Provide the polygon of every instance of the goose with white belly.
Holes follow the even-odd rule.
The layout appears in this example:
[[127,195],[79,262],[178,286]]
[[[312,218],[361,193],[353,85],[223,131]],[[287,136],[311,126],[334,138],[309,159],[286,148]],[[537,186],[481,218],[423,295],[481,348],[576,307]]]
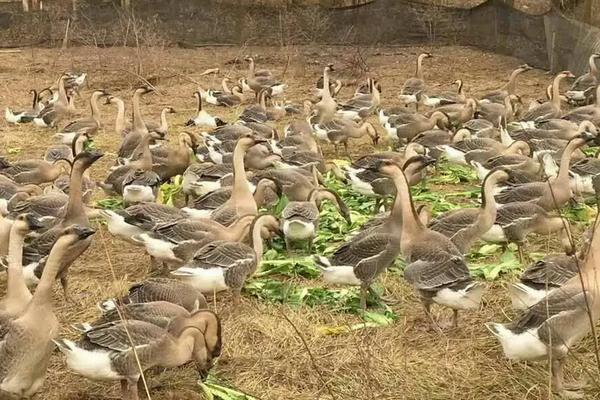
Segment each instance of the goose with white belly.
[[190,262],[174,271],[171,274],[205,293],[212,293],[216,291],[233,290],[234,303],[239,303],[242,288],[247,278],[255,272],[260,263],[263,251],[263,232],[279,233],[279,222],[276,217],[268,214],[256,216],[250,227],[250,245],[232,241],[215,241],[206,245],[197,251]]
[[[486,326],[501,344],[505,356],[512,360],[535,361],[549,359],[551,363],[552,379],[552,391],[564,398],[584,398],[582,391],[586,382],[564,383],[563,368],[567,354],[591,331],[600,314],[599,272],[600,244],[599,222],[596,221],[589,251],[580,266],[579,273],[572,277],[558,289],[551,291],[544,297],[511,322],[503,324],[499,323],[487,323]],[[598,188],[598,182],[594,182],[594,187]]]
[[[67,365],[72,371],[89,379],[105,381],[121,381],[122,400],[138,400],[138,385],[141,373],[153,367],[171,368],[178,367],[193,361],[200,378],[203,381],[221,353],[222,340],[221,335],[221,322],[216,314],[208,310],[200,310],[188,316],[181,316],[173,319],[165,330],[149,322],[132,320],[114,322],[92,328],[84,333],[81,339],[77,342],[65,339],[59,339],[54,341],[58,348],[66,357]],[[131,343],[136,343],[134,348]]]
[[197,114],[186,122],[185,126],[197,126],[211,128],[216,128],[220,126],[226,125],[226,123],[219,118],[211,116],[202,106],[202,97],[200,92],[196,91],[193,95],[197,100]]
[[282,227],[286,245],[286,249],[288,254],[292,248],[292,242],[304,241],[308,242],[308,253],[311,253],[313,241],[318,229],[320,213],[320,206],[324,200],[330,201],[350,226],[351,219],[349,210],[339,195],[333,190],[317,188],[311,192],[307,201],[290,201],[283,210],[281,215]]
[[419,95],[426,94],[427,88],[424,78],[423,71],[423,66],[422,66],[424,59],[434,57],[429,53],[423,53],[418,56],[417,60],[415,76],[406,80],[402,88],[401,93],[399,96],[400,101],[406,105],[414,103],[418,111]]

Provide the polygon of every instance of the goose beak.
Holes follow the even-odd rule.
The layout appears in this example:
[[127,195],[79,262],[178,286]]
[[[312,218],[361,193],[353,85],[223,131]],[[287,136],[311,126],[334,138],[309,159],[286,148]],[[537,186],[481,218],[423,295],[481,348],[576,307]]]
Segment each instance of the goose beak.
[[438,160],[430,156],[425,155],[427,156],[424,156],[423,161],[426,166],[432,165],[436,163],[437,161]]
[[82,240],[87,238],[91,236],[97,232],[93,229],[88,227],[81,226],[77,226],[76,228],[75,226],[75,231],[80,239]]
[[255,143],[255,144],[264,143],[268,143],[268,139],[262,137],[262,136],[255,135],[254,134],[253,139]]
[[29,226],[30,230],[36,230],[44,228],[44,226],[40,220],[33,215],[31,214],[27,214],[26,219]]

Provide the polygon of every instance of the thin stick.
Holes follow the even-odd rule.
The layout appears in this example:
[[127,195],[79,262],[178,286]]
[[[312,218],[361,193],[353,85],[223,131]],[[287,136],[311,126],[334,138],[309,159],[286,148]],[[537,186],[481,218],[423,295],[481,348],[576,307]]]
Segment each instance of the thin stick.
[[[144,387],[148,400],[151,400],[151,396],[143,370],[137,353],[136,348],[128,328],[127,326],[128,322],[123,316],[120,306],[119,302],[116,302],[116,308],[120,321],[124,322],[123,325],[129,341],[131,345],[134,356]],[[100,237],[105,253],[112,276],[114,281],[118,281],[116,275],[104,236],[102,232],[102,227],[99,222],[97,231],[100,232]]]
[[300,331],[284,312],[279,308],[278,309],[279,312],[283,317],[292,327],[301,341],[308,354],[312,364],[320,379],[323,384],[327,390],[332,399],[336,398],[329,384],[322,373],[305,339]]

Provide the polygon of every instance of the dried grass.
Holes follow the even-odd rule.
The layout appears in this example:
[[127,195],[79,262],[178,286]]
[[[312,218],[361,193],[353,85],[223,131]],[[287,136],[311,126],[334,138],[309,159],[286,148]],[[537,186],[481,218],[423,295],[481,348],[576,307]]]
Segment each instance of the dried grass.
[[[388,273],[382,280],[387,296],[400,301],[392,307],[399,317],[395,324],[387,328],[365,329],[338,336],[322,336],[316,328],[321,327],[358,323],[356,316],[335,314],[324,308],[298,309],[262,303],[246,296],[238,309],[232,309],[229,295],[223,294],[215,306],[224,321],[224,353],[213,373],[234,387],[263,399],[330,399],[324,380],[336,399],[503,399],[548,399],[546,364],[510,363],[504,359],[497,343],[482,325],[488,321],[506,321],[514,315],[502,282],[494,283],[486,295],[482,311],[461,316],[461,329],[441,335],[425,331],[421,308],[413,293],[399,275]],[[281,73],[289,54],[304,63],[291,62],[286,75],[291,99],[301,100],[310,96],[310,90],[325,63],[334,61],[342,78],[349,79],[351,71],[342,67],[351,64],[355,49],[303,47],[282,49],[272,48],[178,50],[157,48],[150,57],[160,57],[167,69],[146,70],[144,77],[155,76],[163,95],[146,97],[144,111],[146,119],[157,119],[161,108],[168,104],[177,109],[170,135],[174,138],[195,108],[191,93],[197,88],[184,75],[208,86],[217,86],[219,78],[198,76],[204,69],[219,66],[242,53],[263,55],[258,64]],[[34,87],[40,88],[52,82],[64,70],[75,69],[89,72],[91,88],[102,87],[127,99],[138,82],[134,76],[123,71],[136,71],[137,55],[134,49],[119,48],[107,49],[71,48],[56,59],[57,50],[30,49],[20,54],[0,54],[0,104],[15,107],[28,104],[27,90]],[[57,287],[57,310],[62,326],[61,335],[73,338],[77,334],[69,327],[71,323],[93,320],[97,315],[95,302],[119,293],[130,283],[143,278],[149,273],[149,260],[142,251],[103,232],[118,281],[113,282],[101,241],[97,237],[89,250],[71,269],[72,289],[80,305],[65,304]],[[463,79],[472,94],[499,87],[518,60],[466,48],[450,47],[436,50],[435,58],[427,62],[425,73],[434,89],[448,86],[457,78]],[[119,398],[117,385],[87,381],[68,372],[58,351],[52,358],[45,391],[40,397],[46,400],[103,400]],[[421,48],[374,48],[369,53],[369,68],[383,84],[384,104],[396,104],[396,96],[404,79],[413,73],[415,59]],[[194,371],[183,368],[147,375],[153,400],[180,399],[201,399]],[[50,132],[27,126],[8,127],[2,120],[0,124],[0,140],[3,149],[22,149],[21,153],[9,157],[39,157],[53,140]],[[114,160],[114,153],[119,139],[112,131],[115,109],[102,106],[105,131],[96,138],[97,146],[108,153],[93,169],[93,175],[99,180]],[[569,373],[576,377],[585,370],[595,368],[592,339],[587,338],[569,361]],[[550,78],[541,72],[532,72],[523,77],[520,91],[533,98],[542,92]],[[232,121],[239,111],[210,108],[210,112]],[[556,242],[531,242],[529,250],[557,249]],[[352,145],[353,154],[363,154],[373,149],[366,142]],[[309,356],[302,340],[282,313],[299,329],[314,359]],[[448,312],[434,309],[435,316],[443,320],[451,318]],[[354,88],[344,88],[341,98],[349,98]],[[589,396],[600,396],[600,391],[592,389]],[[79,110],[88,110],[79,99]]]

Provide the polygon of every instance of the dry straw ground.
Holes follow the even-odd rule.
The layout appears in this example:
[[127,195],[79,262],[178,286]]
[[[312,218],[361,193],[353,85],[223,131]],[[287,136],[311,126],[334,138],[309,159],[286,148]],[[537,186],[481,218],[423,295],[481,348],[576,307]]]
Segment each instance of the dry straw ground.
[[[398,301],[392,307],[399,317],[396,323],[386,328],[365,329],[337,336],[322,336],[316,329],[320,326],[337,326],[359,322],[357,316],[333,313],[325,308],[294,308],[263,303],[247,296],[238,309],[232,309],[229,294],[219,295],[216,303],[211,304],[224,319],[224,352],[214,373],[229,385],[262,399],[331,399],[393,399],[546,399],[551,397],[548,391],[548,370],[546,364],[510,363],[503,358],[499,346],[483,326],[485,321],[506,321],[513,317],[503,280],[491,284],[481,310],[462,317],[460,329],[441,335],[425,330],[422,311],[411,290],[396,273],[382,277],[387,297]],[[133,49],[118,48],[106,49],[75,48],[67,50],[27,49],[17,54],[0,54],[0,105],[16,107],[29,105],[28,89],[46,87],[65,70],[87,71],[91,88],[106,88],[116,95],[129,98],[132,88],[140,82],[132,72],[141,59],[144,75],[160,88],[162,94],[145,98],[144,113],[147,119],[157,119],[161,107],[171,104],[178,112],[172,122],[171,137],[175,137],[194,110],[192,94],[196,87],[191,78],[206,86],[217,86],[217,79],[199,76],[205,68],[221,67],[221,75],[240,76],[239,67],[224,64],[239,54],[256,54],[259,67],[271,68],[289,84],[289,99],[304,100],[325,63],[334,62],[341,78],[350,81],[357,77],[356,60],[362,57],[383,86],[383,105],[394,105],[401,83],[412,73],[419,48],[369,48],[358,58],[356,49],[343,47],[305,48],[208,48],[195,50],[149,49],[138,56]],[[71,268],[73,289],[80,304],[66,304],[57,288],[55,296],[63,336],[76,336],[69,324],[94,319],[97,314],[95,304],[127,283],[143,279],[149,271],[149,258],[140,250],[112,237],[102,228],[89,251]],[[426,75],[433,88],[445,88],[456,79],[463,78],[469,91],[475,94],[498,87],[520,60],[468,48],[446,47],[434,49],[435,58],[427,61]],[[87,381],[68,372],[59,353],[53,356],[44,391],[39,398],[46,400],[105,400],[118,398],[117,385]],[[40,157],[53,141],[52,132],[27,126],[8,126],[2,121],[0,125],[1,153],[13,158]],[[179,369],[149,374],[152,399],[202,399],[193,370]],[[93,169],[93,175],[99,180],[112,163],[119,139],[113,132],[114,108],[103,105],[104,131],[96,137],[97,146],[107,154]],[[592,341],[587,339],[568,362],[570,373],[576,376],[586,370],[595,373]],[[551,77],[534,70],[521,79],[519,90],[526,101],[543,93]],[[210,108],[210,112],[232,121],[239,111]],[[351,151],[358,156],[372,150],[369,144],[356,144]],[[283,314],[298,328],[314,359],[310,357],[299,336]],[[541,241],[530,245],[546,251],[554,246]],[[448,319],[451,315],[435,309],[436,318]],[[350,97],[354,88],[344,88],[341,98]],[[86,112],[85,102],[79,98],[78,106],[82,113]],[[116,272],[116,283],[110,271],[109,258]],[[594,397],[600,394],[597,388],[587,392]]]

